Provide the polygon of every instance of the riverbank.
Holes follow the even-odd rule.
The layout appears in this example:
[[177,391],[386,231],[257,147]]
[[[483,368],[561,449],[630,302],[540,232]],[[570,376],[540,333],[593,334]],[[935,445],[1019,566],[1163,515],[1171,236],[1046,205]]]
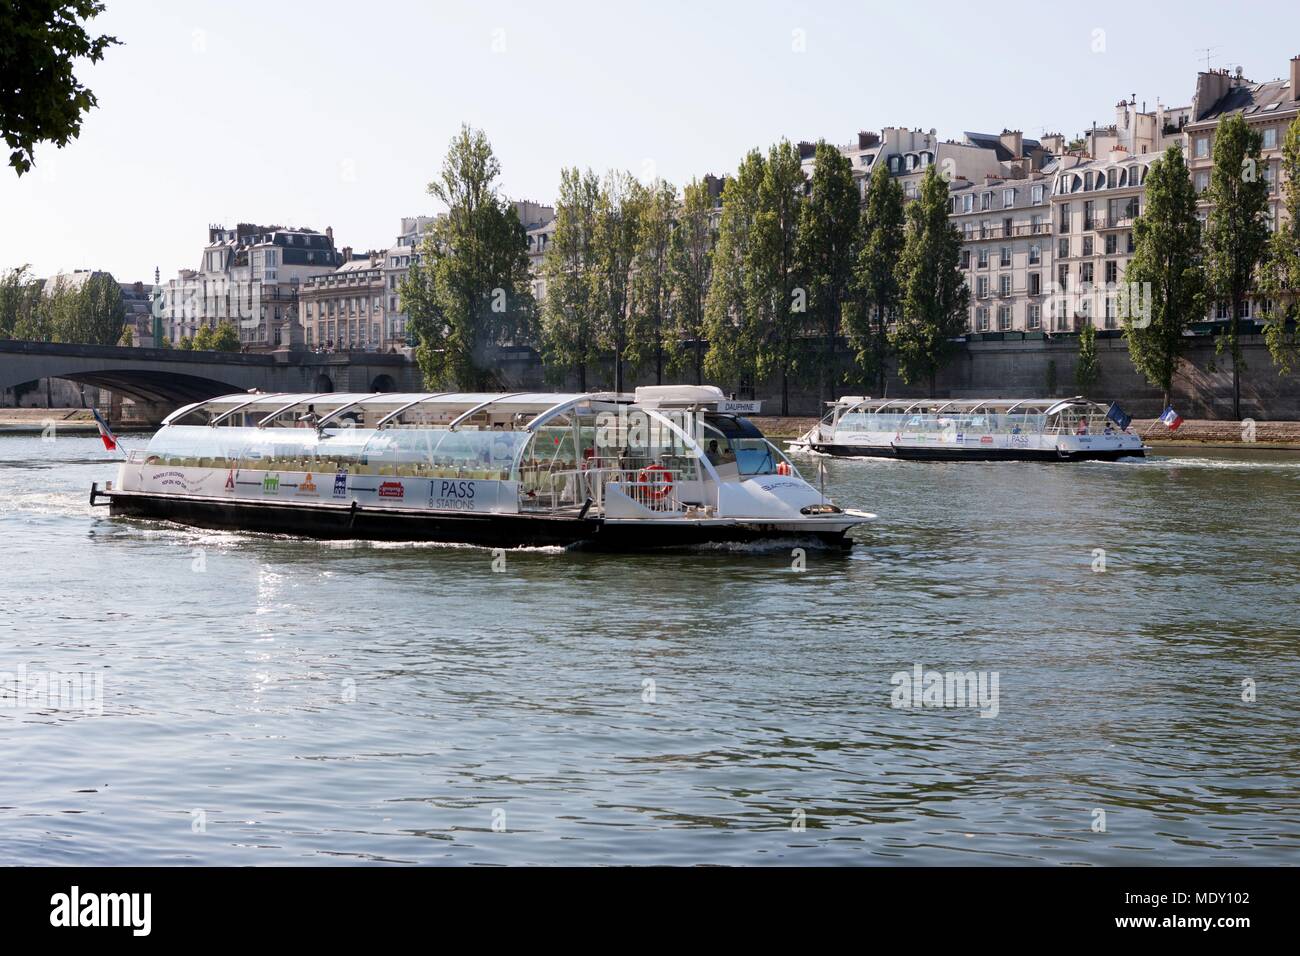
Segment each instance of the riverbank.
[[[93,419],[90,409],[74,408],[0,408],[0,434],[41,434],[52,422],[56,432],[62,431],[72,434],[92,434],[97,432],[97,426]],[[113,431],[126,433],[145,431],[151,431],[156,427],[147,423],[111,421]]]
[[[1171,431],[1157,419],[1134,419],[1130,427],[1152,445],[1185,445],[1213,447],[1226,446],[1265,449],[1300,449],[1300,422],[1291,421],[1271,422],[1244,422],[1192,419],[1187,420],[1175,431]],[[817,419],[809,417],[792,417],[758,416],[751,419],[770,439],[795,439],[817,424]]]

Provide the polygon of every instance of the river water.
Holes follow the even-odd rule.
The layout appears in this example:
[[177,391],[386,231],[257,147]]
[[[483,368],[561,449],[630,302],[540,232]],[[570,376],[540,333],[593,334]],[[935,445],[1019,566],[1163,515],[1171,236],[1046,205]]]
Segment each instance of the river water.
[[[116,477],[97,438],[0,437],[0,864],[528,863],[1266,864],[1296,861],[1300,843],[1300,574],[1296,533],[1300,454],[1261,451],[1168,453],[1141,463],[965,464],[829,461],[827,493],[881,515],[848,556],[809,550],[801,571],[788,549],[713,549],[674,555],[614,556],[550,550],[510,552],[497,573],[489,551],[460,547],[331,543],[209,532],[111,518],[87,505],[89,483]],[[895,706],[916,671],[975,672],[980,706]]]

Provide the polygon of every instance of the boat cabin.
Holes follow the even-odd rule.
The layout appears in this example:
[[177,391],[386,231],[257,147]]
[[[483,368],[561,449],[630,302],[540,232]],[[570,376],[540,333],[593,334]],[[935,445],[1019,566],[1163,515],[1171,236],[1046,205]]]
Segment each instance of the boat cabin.
[[226,473],[227,492],[243,485],[255,491],[320,495],[323,475],[326,496],[387,504],[418,503],[420,507],[562,512],[593,508],[599,513],[634,515],[671,512],[716,513],[736,497],[719,488],[761,476],[799,476],[793,464],[746,419],[715,411],[723,393],[712,387],[675,386],[639,389],[634,393],[518,393],[236,394],[194,403],[171,414],[143,452],[142,464],[160,468],[207,469]]

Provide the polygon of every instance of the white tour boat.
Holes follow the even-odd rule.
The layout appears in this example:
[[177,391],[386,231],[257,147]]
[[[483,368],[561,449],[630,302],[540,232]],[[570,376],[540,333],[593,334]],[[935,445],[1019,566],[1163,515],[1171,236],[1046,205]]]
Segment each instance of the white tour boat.
[[934,400],[872,400],[858,396],[847,396],[832,404],[824,420],[794,443],[794,447],[836,456],[887,457],[913,460],[978,461],[1014,460],[1035,461],[1115,460],[1146,455],[1141,437],[1109,420],[1107,407],[1080,397],[1061,399]]
[[839,508],[801,478],[794,465],[745,418],[717,411],[725,396],[714,387],[668,386],[637,389],[635,395],[606,393],[233,394],[192,404],[171,413],[145,449],[131,451],[107,491],[92,486],[91,504],[107,499],[111,514],[169,520],[193,525],[328,537],[448,541],[496,546],[579,545],[616,549],[778,539],[848,545],[847,532],[875,515]]

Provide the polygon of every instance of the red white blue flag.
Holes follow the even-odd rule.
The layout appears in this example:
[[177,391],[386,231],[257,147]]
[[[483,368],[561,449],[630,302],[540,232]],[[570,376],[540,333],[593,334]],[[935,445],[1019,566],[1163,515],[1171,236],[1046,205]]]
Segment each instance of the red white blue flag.
[[1174,409],[1172,405],[1167,407],[1161,415],[1159,420],[1167,426],[1171,431],[1175,430],[1183,423],[1183,419]]
[[109,426],[96,409],[91,408],[91,411],[98,428],[100,435],[106,449],[112,451],[118,449],[118,442],[116,437],[112,432]]

